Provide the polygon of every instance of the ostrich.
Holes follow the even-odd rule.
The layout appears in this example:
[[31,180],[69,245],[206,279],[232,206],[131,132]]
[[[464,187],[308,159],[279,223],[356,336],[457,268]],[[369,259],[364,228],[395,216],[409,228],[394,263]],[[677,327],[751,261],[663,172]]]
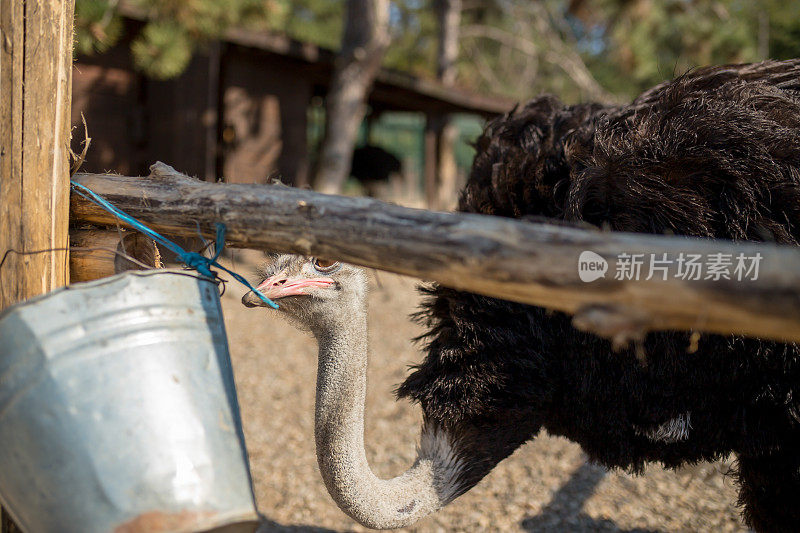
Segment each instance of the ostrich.
[[370,196],[376,196],[380,189],[381,184],[389,183],[392,176],[402,173],[402,163],[394,154],[378,146],[368,144],[354,150],[350,174],[359,181]]
[[[341,510],[373,529],[407,526],[469,490],[499,462],[543,429],[579,443],[593,462],[638,473],[652,460],[670,467],[737,454],[739,497],[745,523],[760,532],[796,531],[800,526],[800,447],[800,346],[735,336],[705,335],[691,350],[689,332],[653,332],[643,340],[644,365],[633,347],[615,351],[609,341],[574,329],[565,314],[434,285],[422,289],[427,299],[418,318],[427,326],[426,356],[396,392],[420,404],[424,415],[417,460],[407,472],[389,481],[374,477],[365,459],[363,437],[366,349],[365,275],[359,268],[321,259],[281,255],[268,260],[259,287],[271,298],[281,299],[281,309],[313,333],[319,346],[316,422],[317,457],[326,486]],[[578,105],[565,107],[554,97],[541,97],[489,124],[479,141],[470,178],[460,198],[459,210],[508,217],[546,217],[564,223],[587,223],[613,230],[798,244],[800,237],[800,60],[701,68],[650,90],[626,106]],[[247,306],[261,305],[250,293],[242,300]]]

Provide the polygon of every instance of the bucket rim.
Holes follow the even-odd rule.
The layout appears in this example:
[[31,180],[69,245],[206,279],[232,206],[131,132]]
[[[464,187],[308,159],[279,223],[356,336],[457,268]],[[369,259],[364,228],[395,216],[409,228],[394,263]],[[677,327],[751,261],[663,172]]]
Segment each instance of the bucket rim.
[[71,283],[40,295],[35,296],[7,307],[0,312],[0,321],[20,308],[38,303],[58,295],[67,291],[77,291],[88,290],[117,282],[123,278],[132,276],[139,277],[161,276],[165,275],[188,277],[209,283],[216,284],[216,280],[192,270],[188,270],[173,268],[167,268],[163,269],[139,270],[129,270],[113,275],[90,281]]

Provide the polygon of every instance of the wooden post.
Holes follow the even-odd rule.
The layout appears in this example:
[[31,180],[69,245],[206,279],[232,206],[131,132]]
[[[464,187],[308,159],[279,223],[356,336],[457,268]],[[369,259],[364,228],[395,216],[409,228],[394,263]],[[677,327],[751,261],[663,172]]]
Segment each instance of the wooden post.
[[[68,242],[69,167],[68,151],[70,131],[71,78],[74,0],[0,0],[0,257],[11,249],[21,252],[58,248],[63,250],[29,255],[9,254],[0,275],[0,309],[65,284],[68,278],[66,249]],[[9,520],[3,517],[3,531],[9,530]]]
[[[437,77],[442,84],[448,87],[454,86],[457,74],[456,64],[459,54],[458,38],[462,11],[462,0],[435,0],[434,5],[439,25],[439,48],[437,60]],[[438,119],[435,127],[437,150],[437,188],[436,209],[450,209],[455,208],[457,172],[457,167],[455,157],[455,143],[457,139],[458,132],[452,121],[452,117],[447,114]]]
[[457,171],[454,148],[457,132],[454,126],[450,122],[450,117],[446,115],[428,115],[424,132],[424,177],[426,202],[429,209],[436,210],[451,208],[456,192],[455,188]]
[[458,130],[452,122],[451,117],[447,116],[442,120],[441,127],[436,130],[438,159],[438,180],[437,203],[436,208],[442,210],[450,210],[455,208],[457,193],[457,165],[455,157],[455,145],[458,135]]
[[[68,156],[70,125],[73,0],[0,0],[0,29],[2,33],[0,51],[0,255],[11,249],[23,252],[54,248],[66,248],[68,240],[69,163]],[[0,274],[0,308],[48,291],[67,283],[67,255],[65,250],[31,255],[10,254]]]
[[427,115],[423,138],[424,147],[423,154],[424,189],[425,195],[426,205],[428,209],[437,209],[438,189],[438,182],[439,154],[437,137],[437,129],[438,117]]

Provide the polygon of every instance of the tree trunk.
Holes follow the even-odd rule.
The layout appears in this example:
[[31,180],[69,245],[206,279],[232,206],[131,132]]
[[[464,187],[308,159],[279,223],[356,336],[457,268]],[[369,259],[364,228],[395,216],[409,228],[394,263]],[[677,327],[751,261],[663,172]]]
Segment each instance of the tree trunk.
[[424,190],[426,206],[430,209],[436,209],[438,194],[439,181],[438,176],[438,148],[439,126],[441,122],[441,115],[435,115],[427,114],[423,135],[424,181]]
[[349,174],[353,151],[359,127],[365,115],[366,99],[390,41],[388,28],[389,10],[389,0],[348,0],[345,27],[341,50],[337,57],[335,70],[326,101],[326,126],[313,187],[322,192],[335,193],[340,191]]
[[[436,153],[436,194],[430,207],[434,209],[450,209],[454,207],[456,198],[457,167],[455,159],[455,144],[458,133],[449,115],[444,115],[433,120],[437,146]],[[457,74],[456,64],[459,54],[459,47],[458,43],[462,6],[462,0],[436,0],[435,4],[439,26],[439,43],[437,65],[437,73],[439,81],[446,86],[454,86]]]
[[764,60],[769,59],[770,22],[769,14],[765,7],[760,7],[758,13],[758,54],[760,60]]
[[435,4],[439,28],[439,43],[437,65],[437,77],[444,84],[450,86],[454,85],[457,73],[456,64],[459,54],[458,41],[462,7],[462,0],[436,0]]

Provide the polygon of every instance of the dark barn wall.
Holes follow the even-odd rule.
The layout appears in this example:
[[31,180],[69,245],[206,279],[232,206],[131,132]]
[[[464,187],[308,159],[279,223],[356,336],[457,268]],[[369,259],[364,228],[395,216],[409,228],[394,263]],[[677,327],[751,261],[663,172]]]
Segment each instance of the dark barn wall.
[[223,54],[222,69],[222,155],[221,168],[225,181],[235,183],[265,183],[272,176],[278,177],[287,184],[304,185],[307,181],[308,167],[307,112],[312,93],[312,82],[302,68],[280,57],[232,46]]
[[150,80],[137,73],[131,65],[127,48],[118,47],[100,56],[78,58],[73,71],[73,102],[71,118],[73,129],[72,149],[79,154],[83,137],[81,113],[85,118],[92,141],[82,170],[90,172],[108,171],[137,175],[148,174],[151,163],[161,160],[188,174],[205,179],[214,179],[217,129],[216,96],[209,93],[209,74],[210,62],[208,56],[196,56],[185,73],[177,79],[161,82]]
[[144,118],[145,113],[142,101],[142,86],[140,78],[133,70],[127,48],[118,47],[101,56],[79,57],[73,68],[72,86],[73,92],[71,119],[73,129],[72,148],[77,153],[81,153],[81,142],[84,138],[81,114],[85,117],[88,128],[88,135],[93,139],[82,169],[91,172],[103,172],[108,170],[125,174],[138,174],[145,167],[146,141]]
[[81,112],[85,116],[92,141],[83,170],[90,172],[110,171],[136,175],[148,174],[151,163],[160,160],[190,175],[213,181],[223,176],[226,181],[240,183],[264,183],[272,176],[278,176],[287,184],[305,185],[308,173],[307,110],[312,94],[313,82],[303,66],[279,56],[237,46],[215,45],[194,57],[185,72],[176,79],[161,81],[148,79],[134,70],[126,42],[101,55],[78,58],[74,68],[72,122],[74,128],[72,148],[79,154],[82,139]]
[[210,181],[216,181],[216,173],[219,70],[219,56],[216,46],[208,52],[195,55],[184,73],[174,80],[160,81],[144,79],[144,94],[147,122],[147,154],[151,162],[157,160],[165,162],[187,174]]
[[[313,96],[325,96],[333,71],[334,53],[278,36],[238,31],[228,36],[225,42],[204,46],[193,58],[184,74],[173,80],[153,81],[136,72],[130,59],[130,41],[123,41],[105,54],[78,58],[74,68],[72,122],[74,128],[73,149],[79,153],[82,132],[80,115],[84,112],[93,142],[82,170],[93,172],[109,171],[136,175],[147,174],[152,163],[159,159],[186,173],[206,180],[263,183],[273,176],[295,186],[308,185],[309,172],[308,111]],[[513,104],[490,97],[459,92],[407,74],[387,70],[380,73],[368,101],[373,110],[421,112],[430,117],[444,113],[467,112],[489,117],[510,109]],[[134,35],[143,23],[127,19],[128,35]],[[436,161],[435,143],[428,142],[428,160]]]

